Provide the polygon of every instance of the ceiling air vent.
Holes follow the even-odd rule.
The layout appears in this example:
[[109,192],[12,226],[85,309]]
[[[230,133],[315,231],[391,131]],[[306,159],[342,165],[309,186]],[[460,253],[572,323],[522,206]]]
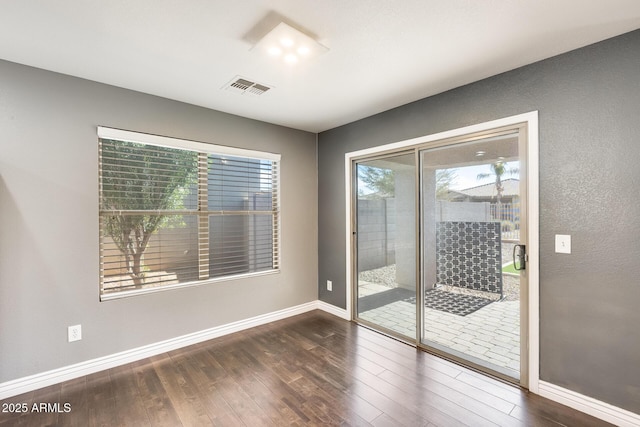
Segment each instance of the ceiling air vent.
[[251,94],[256,96],[264,94],[264,93],[270,89],[271,88],[260,84],[255,84],[246,90],[248,91],[247,92]]
[[229,91],[243,95],[256,96],[264,95],[263,94],[271,89],[271,87],[251,81],[245,78],[238,76],[236,76],[222,88]]

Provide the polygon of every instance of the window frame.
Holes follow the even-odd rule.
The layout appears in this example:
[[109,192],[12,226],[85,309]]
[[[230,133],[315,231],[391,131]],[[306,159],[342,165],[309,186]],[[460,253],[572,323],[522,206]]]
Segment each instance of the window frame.
[[[274,170],[273,184],[274,188],[272,197],[273,205],[270,215],[273,215],[273,228],[271,244],[273,255],[274,264],[272,269],[213,277],[180,283],[155,286],[146,288],[113,291],[105,293],[103,289],[104,278],[102,269],[103,263],[103,249],[102,228],[99,226],[99,248],[100,256],[99,291],[100,301],[108,301],[127,297],[216,283],[281,273],[281,203],[280,168],[281,154],[233,147],[163,136],[112,128],[101,126],[97,126],[98,144],[102,140],[112,140],[137,143],[153,146],[186,150],[198,153],[198,157],[212,155],[236,157],[252,160],[270,161]],[[109,215],[110,210],[103,210],[100,204],[102,179],[100,171],[98,182],[99,188],[98,206],[100,223],[103,215]],[[102,167],[102,160],[98,159],[99,171]],[[197,210],[199,213],[201,206],[199,202]]]

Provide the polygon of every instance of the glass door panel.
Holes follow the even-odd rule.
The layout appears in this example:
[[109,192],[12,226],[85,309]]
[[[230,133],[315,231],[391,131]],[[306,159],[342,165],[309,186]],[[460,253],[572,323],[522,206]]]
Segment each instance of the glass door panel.
[[355,202],[356,258],[357,272],[355,294],[356,320],[393,334],[416,340],[416,259],[417,226],[416,219],[416,180],[415,151],[406,154],[378,157],[355,162]]
[[520,380],[520,298],[520,272],[515,270],[512,260],[514,246],[520,243],[521,217],[520,213],[521,191],[519,144],[518,131],[468,142],[420,151],[422,236],[421,241],[422,285],[424,308],[421,342],[428,347],[456,358],[515,380]]

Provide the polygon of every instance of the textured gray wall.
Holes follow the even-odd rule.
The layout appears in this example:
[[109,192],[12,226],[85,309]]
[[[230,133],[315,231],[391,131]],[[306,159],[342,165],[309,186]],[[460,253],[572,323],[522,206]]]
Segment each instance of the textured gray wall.
[[[6,381],[126,350],[304,303],[317,300],[317,214],[316,135],[238,117],[109,86],[0,61],[0,382]],[[245,148],[281,153],[282,215],[282,272],[278,274],[159,293],[100,303],[98,279],[98,194],[97,125],[107,126]],[[67,344],[67,325],[83,324],[83,340]]]
[[[344,153],[351,151],[435,133],[539,109],[540,131],[540,248],[541,379],[640,414],[640,281],[640,200],[637,196],[640,172],[640,30],[422,100],[319,134],[319,291],[321,300],[345,308],[345,248]],[[573,255],[554,254],[555,233],[572,235]],[[333,280],[333,292],[327,292],[323,285],[326,280]]]

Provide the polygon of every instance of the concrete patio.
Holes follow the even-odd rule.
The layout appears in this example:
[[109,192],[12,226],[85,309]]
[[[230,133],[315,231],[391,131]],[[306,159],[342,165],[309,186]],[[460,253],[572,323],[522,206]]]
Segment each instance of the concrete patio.
[[[520,328],[519,307],[520,301],[496,301],[464,317],[437,310],[425,308],[425,317],[426,331],[424,337],[426,344],[446,351],[456,356],[464,358],[515,378],[519,378],[520,362]],[[414,303],[400,300],[360,313],[359,318],[412,338],[416,337],[416,308]],[[390,287],[370,282],[359,281],[359,296],[362,297],[389,290]]]

